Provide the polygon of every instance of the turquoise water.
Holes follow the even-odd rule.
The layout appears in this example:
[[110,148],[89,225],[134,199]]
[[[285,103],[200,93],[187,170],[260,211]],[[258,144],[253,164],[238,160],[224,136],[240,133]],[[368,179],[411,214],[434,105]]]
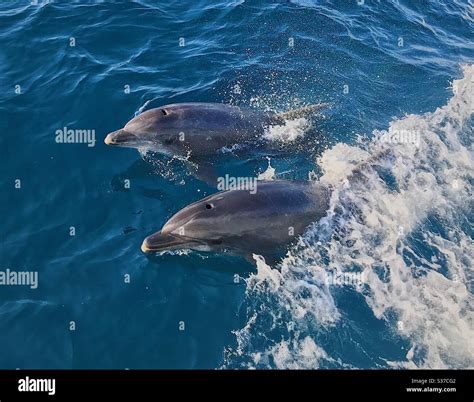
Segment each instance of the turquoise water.
[[[37,290],[24,286],[0,286],[0,368],[286,368],[473,367],[472,282],[472,196],[473,162],[472,153],[473,7],[466,1],[335,1],[229,1],[39,2],[3,1],[0,6],[0,83],[1,227],[0,270],[36,271],[39,279]],[[332,106],[303,133],[291,125],[284,132],[312,146],[295,148],[290,154],[268,159],[262,154],[220,159],[219,172],[253,177],[271,167],[285,179],[306,178],[311,170],[335,187],[329,217],[316,225],[274,270],[257,258],[259,268],[243,259],[222,255],[188,252],[146,257],[139,249],[144,237],[157,230],[177,210],[216,190],[191,176],[181,161],[127,149],[114,149],[102,143],[106,133],[118,129],[140,111],[170,103],[197,101],[229,103],[283,111],[309,103],[330,102]],[[55,132],[61,128],[95,130],[95,145],[55,143]],[[364,284],[360,287],[327,285],[325,274],[335,271],[364,272]],[[380,140],[379,130],[406,130],[417,135],[417,144],[388,144]],[[353,178],[354,167],[362,166],[363,180]]]

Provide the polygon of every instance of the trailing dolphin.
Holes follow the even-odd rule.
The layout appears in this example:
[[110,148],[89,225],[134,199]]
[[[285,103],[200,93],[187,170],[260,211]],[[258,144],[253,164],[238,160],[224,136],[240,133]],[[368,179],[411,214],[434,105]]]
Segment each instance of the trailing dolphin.
[[231,190],[219,192],[187,206],[178,212],[167,221],[161,230],[145,238],[141,247],[142,251],[146,253],[180,249],[191,249],[201,251],[227,252],[248,257],[253,253],[265,256],[274,256],[284,250],[285,246],[302,234],[309,225],[323,217],[329,207],[330,190],[326,185],[316,182],[264,181],[258,183],[257,190],[253,193],[243,190]]
[[145,111],[128,122],[123,128],[108,134],[105,140],[106,144],[112,146],[138,148],[146,148],[159,153],[182,157],[198,166],[203,166],[198,173],[206,175],[208,166],[208,158],[223,149],[231,149],[237,145],[244,145],[255,146],[262,143],[262,136],[269,127],[284,124],[285,121],[310,115],[327,106],[326,104],[310,105],[303,108],[282,113],[278,113],[215,103],[183,103],[181,104],[172,104]]

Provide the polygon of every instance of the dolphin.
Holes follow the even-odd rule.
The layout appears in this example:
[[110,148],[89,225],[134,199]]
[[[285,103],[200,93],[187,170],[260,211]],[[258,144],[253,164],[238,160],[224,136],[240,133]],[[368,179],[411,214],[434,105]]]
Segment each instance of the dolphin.
[[252,148],[262,143],[262,136],[269,127],[282,124],[286,121],[310,115],[325,107],[326,104],[311,105],[298,109],[282,113],[273,112],[216,103],[182,103],[167,105],[145,111],[132,119],[122,128],[107,135],[104,141],[108,146],[139,148],[145,148],[162,154],[181,157],[197,166],[204,166],[199,173],[203,174],[202,180],[216,184],[213,177],[211,181],[206,179],[207,173],[205,169],[210,169],[208,158],[224,149],[231,149],[238,145],[246,145]]
[[329,206],[330,188],[320,182],[275,180],[277,181],[259,181],[254,193],[240,189],[222,191],[186,206],[170,218],[159,231],[145,238],[140,249],[145,253],[150,253],[182,249],[187,249],[220,253],[224,252],[249,258],[254,253],[271,258],[284,250],[286,246],[302,234],[309,225],[325,216]]

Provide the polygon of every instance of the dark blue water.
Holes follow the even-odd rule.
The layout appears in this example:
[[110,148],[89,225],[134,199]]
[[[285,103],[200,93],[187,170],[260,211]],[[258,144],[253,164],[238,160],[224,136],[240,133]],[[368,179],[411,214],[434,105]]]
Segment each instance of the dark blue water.
[[[473,7],[466,1],[352,1],[227,1],[39,2],[3,1],[0,6],[0,92],[1,218],[0,270],[37,271],[40,280],[37,290],[24,286],[0,286],[0,368],[206,368],[229,367],[292,368],[309,367],[473,367],[472,284],[472,145]],[[166,104],[192,101],[229,103],[283,111],[308,103],[331,102],[331,106],[305,136],[310,144],[317,137],[319,146],[271,160],[271,166],[287,178],[305,178],[312,169],[338,187],[356,163],[380,154],[382,148],[376,132],[393,126],[422,133],[420,147],[395,146],[384,177],[369,169],[365,182],[342,188],[333,199],[334,214],[341,216],[339,205],[359,204],[358,219],[343,207],[340,221],[357,243],[326,236],[323,246],[310,235],[273,274],[261,261],[258,267],[237,257],[191,252],[148,257],[139,250],[144,237],[157,230],[177,210],[215,190],[190,175],[182,163],[128,149],[113,149],[102,143],[106,134],[121,127],[139,111]],[[345,271],[357,267],[367,273],[364,288],[328,287],[319,275],[329,268]],[[253,176],[268,169],[266,155],[245,156],[219,164],[219,172]],[[95,130],[96,145],[55,143],[55,131],[63,128]]]

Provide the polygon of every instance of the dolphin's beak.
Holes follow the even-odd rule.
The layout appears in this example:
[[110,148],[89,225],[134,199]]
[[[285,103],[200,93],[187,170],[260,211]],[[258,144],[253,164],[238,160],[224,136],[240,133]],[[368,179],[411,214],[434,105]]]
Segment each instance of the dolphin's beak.
[[142,244],[141,248],[142,252],[146,253],[161,252],[159,251],[174,250],[184,248],[190,244],[186,239],[181,239],[172,235],[164,234],[160,231],[156,233],[145,238]]
[[110,145],[126,145],[138,139],[137,138],[137,137],[133,134],[123,129],[122,129],[115,131],[108,134],[104,140],[105,144]]

